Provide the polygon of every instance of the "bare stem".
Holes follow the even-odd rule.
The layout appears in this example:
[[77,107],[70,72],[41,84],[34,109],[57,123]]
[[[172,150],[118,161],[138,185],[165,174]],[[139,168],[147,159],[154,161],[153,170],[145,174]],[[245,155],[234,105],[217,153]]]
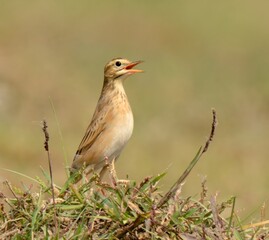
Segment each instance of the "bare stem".
[[46,120],[43,120],[43,127],[42,129],[44,133],[45,137],[44,147],[46,152],[47,152],[48,162],[49,166],[50,180],[52,196],[53,203],[54,209],[54,224],[56,229],[58,229],[58,227],[56,215],[56,211],[55,196],[54,188],[53,184],[53,180],[52,167],[50,154],[49,147],[49,134],[47,130],[48,127],[47,124]]

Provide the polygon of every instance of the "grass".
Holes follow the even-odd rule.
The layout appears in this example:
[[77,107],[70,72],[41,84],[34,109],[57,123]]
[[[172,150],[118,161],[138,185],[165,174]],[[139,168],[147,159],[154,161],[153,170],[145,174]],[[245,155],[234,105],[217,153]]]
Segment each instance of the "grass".
[[[206,199],[205,195],[199,200],[192,199],[191,197],[183,199],[180,195],[180,188],[173,198],[169,200],[169,204],[165,204],[157,208],[158,203],[162,198],[157,186],[164,173],[158,176],[145,178],[139,185],[133,181],[116,181],[113,186],[97,183],[97,174],[74,190],[65,191],[62,194],[60,188],[54,189],[60,193],[55,200],[55,206],[53,203],[50,191],[49,197],[45,197],[45,193],[51,188],[42,184],[39,193],[24,192],[13,187],[8,182],[7,184],[14,195],[12,199],[2,196],[2,200],[8,205],[8,212],[2,203],[1,208],[1,238],[13,237],[13,239],[86,239],[90,237],[94,239],[146,239],[150,238],[157,239],[176,239],[183,236],[206,237],[211,240],[213,235],[231,238],[230,237],[236,235],[242,236],[242,232],[236,229],[233,225],[229,225],[229,221],[219,217],[221,212],[232,204],[233,199],[217,206],[215,196],[210,201]],[[54,217],[56,211],[57,228],[55,228]]]
[[[146,178],[140,183],[130,180],[118,180],[112,170],[110,174],[113,180],[113,185],[98,182],[98,175],[93,175],[89,180],[84,179],[76,187],[69,183],[73,180],[68,178],[69,190],[54,186],[54,192],[56,193],[55,204],[53,202],[52,193],[49,180],[47,184],[40,181],[40,192],[24,191],[13,186],[6,182],[7,186],[14,196],[9,198],[1,194],[0,239],[121,239],[264,239],[269,236],[267,228],[258,223],[243,227],[235,210],[235,196],[224,202],[217,202],[217,195],[208,197],[205,182],[202,182],[200,198],[186,197],[181,196],[182,183],[173,196],[164,204],[159,204],[164,198],[158,188],[159,183],[165,174]],[[224,217],[224,212],[228,213],[228,217]]]
[[[51,160],[49,149],[49,137],[46,122],[43,122],[43,129],[45,136],[44,147],[48,155],[50,174],[44,173],[48,181],[43,182],[40,178],[32,179],[38,183],[39,191],[32,191],[30,187],[23,190],[12,185],[6,180],[5,184],[12,196],[8,197],[0,192],[0,239],[7,239],[239,239],[266,239],[269,235],[269,229],[265,227],[268,221],[264,221],[243,225],[235,209],[236,198],[232,197],[224,202],[218,202],[217,195],[208,196],[205,179],[201,185],[201,192],[198,198],[182,196],[181,191],[185,180],[195,165],[207,150],[214,136],[217,122],[216,113],[213,109],[213,118],[210,136],[202,148],[198,152],[187,168],[166,194],[162,193],[159,188],[160,183],[166,173],[160,174],[156,176],[144,178],[140,183],[132,180],[122,180],[118,179],[113,162],[109,167],[109,173],[111,184],[104,183],[99,181],[99,175],[95,173],[89,179],[84,175],[83,170],[69,177],[63,187],[55,186],[52,181]],[[78,177],[81,181],[77,182]]]

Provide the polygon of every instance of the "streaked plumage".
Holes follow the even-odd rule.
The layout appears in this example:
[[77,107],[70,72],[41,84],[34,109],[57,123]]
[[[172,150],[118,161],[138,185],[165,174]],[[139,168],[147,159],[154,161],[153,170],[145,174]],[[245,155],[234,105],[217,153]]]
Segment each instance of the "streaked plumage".
[[73,161],[71,168],[71,173],[79,169],[85,165],[87,169],[92,169],[97,170],[101,168],[100,177],[102,177],[106,169],[106,162],[110,162],[117,159],[126,144],[132,135],[133,127],[133,114],[123,87],[123,81],[129,76],[135,73],[142,72],[142,70],[133,69],[133,67],[142,62],[141,61],[131,62],[128,60],[120,58],[112,59],[105,67],[104,72],[104,82],[100,97],[91,121],[79,146]]

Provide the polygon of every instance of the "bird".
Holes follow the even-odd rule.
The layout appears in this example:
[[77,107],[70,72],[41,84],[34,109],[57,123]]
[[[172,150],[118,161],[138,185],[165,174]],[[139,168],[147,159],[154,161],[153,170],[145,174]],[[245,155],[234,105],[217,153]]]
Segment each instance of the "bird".
[[130,76],[136,73],[144,72],[142,71],[144,70],[134,69],[135,66],[143,62],[144,61],[130,61],[121,57],[113,59],[106,64],[104,68],[104,78],[103,85],[99,99],[91,121],[84,136],[81,141],[75,155],[70,169],[70,173],[73,174],[84,167],[87,175],[91,172],[94,171],[100,170],[99,177],[101,180],[105,174],[110,163],[114,163],[118,158],[132,135],[134,122],[133,115],[126,93],[123,86],[123,82]]

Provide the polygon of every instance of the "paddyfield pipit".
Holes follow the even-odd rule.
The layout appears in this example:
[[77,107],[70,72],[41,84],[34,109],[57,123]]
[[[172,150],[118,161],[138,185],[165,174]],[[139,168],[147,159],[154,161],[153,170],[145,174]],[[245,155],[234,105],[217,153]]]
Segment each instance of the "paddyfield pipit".
[[132,62],[126,59],[120,58],[115,58],[106,64],[104,70],[104,79],[102,91],[91,121],[81,142],[75,155],[71,168],[71,174],[85,166],[86,170],[86,174],[96,170],[101,169],[100,174],[100,179],[102,178],[107,169],[108,164],[116,160],[132,135],[133,127],[133,116],[131,108],[129,104],[128,99],[123,86],[123,81],[131,75],[143,71],[132,68],[134,67],[142,61]]

